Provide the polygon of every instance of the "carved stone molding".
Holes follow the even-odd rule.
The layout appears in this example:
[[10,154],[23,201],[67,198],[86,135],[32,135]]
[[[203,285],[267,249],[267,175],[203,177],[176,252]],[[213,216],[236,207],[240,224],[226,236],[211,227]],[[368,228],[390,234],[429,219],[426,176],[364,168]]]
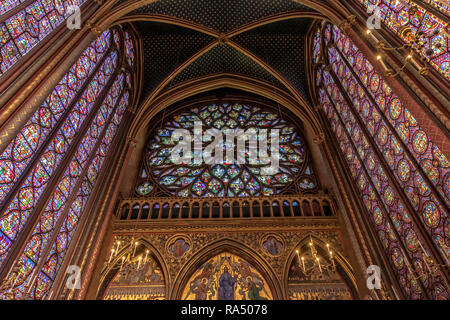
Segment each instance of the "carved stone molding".
[[[125,235],[115,233],[114,242],[129,243],[133,241],[144,241],[149,243],[163,256],[160,262],[168,271],[171,280],[180,278],[179,273],[187,263],[210,246],[223,240],[229,240],[238,242],[248,248],[254,255],[252,258],[256,261],[262,258],[271,268],[281,285],[284,281],[286,266],[289,262],[291,256],[299,244],[306,239],[311,236],[331,246],[335,252],[342,252],[343,249],[339,239],[337,230],[311,230],[306,228],[302,230],[276,232],[260,231],[212,232],[197,232],[192,230],[184,232],[182,236],[189,240],[191,247],[184,255],[179,258],[174,257],[167,249],[168,244],[174,240],[174,233],[158,233],[152,232],[153,229],[133,234],[128,233]],[[275,235],[283,244],[282,249],[278,255],[272,255],[261,248],[261,244],[269,235]],[[196,270],[189,270],[186,272],[193,272]]]

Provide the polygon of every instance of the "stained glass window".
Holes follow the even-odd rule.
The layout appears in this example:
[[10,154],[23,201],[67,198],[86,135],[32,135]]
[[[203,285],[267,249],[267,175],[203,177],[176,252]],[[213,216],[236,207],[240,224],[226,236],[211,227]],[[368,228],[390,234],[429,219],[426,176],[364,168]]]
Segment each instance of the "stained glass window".
[[[441,240],[445,238],[446,207],[450,204],[447,188],[450,177],[450,163],[446,157],[431,140],[413,116],[370,64],[352,42],[335,27],[334,36],[337,49],[329,48],[330,59],[333,69],[361,117],[376,145],[381,150],[389,167],[395,174],[396,179],[401,188],[406,191],[406,195],[414,210],[421,211],[421,218],[431,236],[437,240],[437,244],[441,251],[446,257],[450,257],[450,248]],[[354,68],[355,74],[350,71],[349,67]],[[432,190],[433,185],[438,193]],[[362,91],[361,85],[367,89]]]
[[[109,56],[91,81],[80,99],[73,108],[68,116],[53,138],[47,146],[34,167],[24,181],[25,181],[16,192],[0,221],[0,229],[12,242],[14,240],[26,222],[31,212],[35,209],[37,204],[45,190],[50,178],[62,161],[65,154],[69,149],[71,145],[92,109],[96,100],[112,74],[116,66],[117,60],[117,53],[113,52]],[[61,204],[64,194],[70,186],[65,184],[63,190],[57,189],[54,195],[54,207],[59,208]],[[0,263],[3,263],[3,255]]]
[[[439,274],[426,274],[427,262],[423,257],[432,254],[420,231],[424,226],[428,236],[432,239],[444,259],[449,258],[449,248],[443,239],[448,238],[446,227],[447,215],[446,180],[448,176],[449,164],[446,158],[433,143],[408,110],[356,47],[337,27],[333,27],[329,36],[325,31],[323,36],[329,39],[330,45],[326,48],[331,69],[321,67],[317,68],[317,80],[320,102],[349,168],[350,173],[362,196],[363,201],[375,229],[404,291],[406,298],[421,299],[425,295],[432,298],[449,297]],[[418,216],[422,226],[417,225],[411,215]]]
[[[267,196],[277,194],[289,190],[295,190],[299,192],[312,192],[317,190],[317,183],[312,168],[309,164],[309,156],[305,142],[299,130],[294,126],[275,113],[256,106],[246,105],[238,103],[208,105],[191,108],[173,116],[155,134],[149,143],[146,160],[137,191],[139,195],[148,195],[156,184],[166,193],[181,197],[236,197]],[[242,150],[237,148],[238,142],[223,136],[222,159],[212,164],[206,164],[201,153],[197,155],[194,149],[191,160],[177,165],[172,162],[171,152],[176,144],[172,139],[172,134],[176,129],[183,128],[189,131],[195,139],[195,122],[200,123],[204,132],[211,129],[237,136],[241,129],[247,135],[250,130],[258,130],[262,129],[270,141],[262,149],[267,148],[267,155],[272,154],[269,150],[273,139],[279,139],[279,157],[279,168],[269,173],[267,168],[271,166],[268,156],[264,159],[258,157],[255,162],[250,161],[251,146]],[[203,136],[202,150],[206,150],[212,141],[213,137]],[[225,155],[229,149],[234,156],[236,152],[236,159],[240,157],[242,161],[238,161]],[[195,161],[198,155],[201,161]],[[278,138],[274,133],[278,131]],[[150,182],[147,177],[153,178]]]
[[[380,10],[376,11],[383,22],[394,32],[404,40],[408,40],[409,35],[404,32],[406,28],[410,28],[413,33],[417,33],[422,32],[420,39],[424,43],[424,47],[419,54],[425,57],[435,69],[439,71],[448,80],[450,80],[450,54],[449,50],[450,42],[448,35],[450,31],[448,23],[438,17],[423,7],[417,4],[417,1],[407,0],[358,0],[367,8],[370,6],[378,6]],[[448,15],[449,5],[442,2],[444,1],[424,0]]]
[[[30,279],[30,275],[48,243],[48,235],[54,235],[52,248],[49,254],[49,259],[46,263],[36,283],[36,287],[33,293],[35,298],[42,298],[45,293],[49,283],[54,281],[57,270],[61,265],[64,253],[67,248],[66,244],[70,241],[82,211],[92,190],[97,176],[120,121],[117,121],[116,117],[121,117],[128,102],[128,92],[120,100],[119,106],[115,107],[123,88],[124,77],[122,73],[111,88],[107,99],[100,109],[87,134],[79,146],[64,174],[60,180],[56,193],[49,199],[48,204],[40,221],[37,225],[20,258],[26,267],[22,269],[17,286],[21,295],[20,289],[23,283]],[[63,216],[64,221],[58,233],[54,233],[57,221]],[[69,208],[68,204],[77,187],[79,191],[76,194],[75,200]],[[87,168],[86,176],[82,179],[79,178]],[[55,207],[55,198],[61,202]],[[95,155],[92,151],[97,147]],[[91,162],[89,156],[93,157]]]
[[[3,264],[15,240],[31,216],[39,216],[25,243],[23,252],[18,255],[16,265],[21,267],[13,288],[0,293],[4,297],[12,294],[16,297],[20,297],[28,293],[30,298],[42,298],[47,294],[63,261],[66,252],[99,174],[106,156],[129,102],[130,74],[124,71],[120,73],[119,52],[124,52],[127,60],[126,50],[109,44],[125,43],[116,39],[124,34],[119,29],[105,32],[85,51],[21,132],[23,136],[23,147],[15,139],[5,151],[2,163],[7,163],[1,173],[4,190],[4,209],[0,223],[1,230],[0,264]],[[37,132],[34,145],[24,129],[35,124]],[[53,121],[48,127],[42,126],[43,110],[48,111],[48,118]],[[22,159],[15,157],[23,149],[29,152]],[[54,188],[48,183],[52,181],[56,182]],[[34,272],[38,266],[43,272]],[[30,285],[31,289],[26,292],[26,285]],[[59,110],[59,114],[52,111]],[[14,153],[10,150],[19,150]]]
[[[76,6],[80,7],[86,0],[69,0],[65,1],[57,0],[45,0],[29,1],[7,0],[6,2],[2,0],[0,7],[0,77],[24,56],[62,23],[69,15],[69,6]],[[28,1],[29,5],[15,13],[13,9],[22,3],[27,3]],[[2,15],[7,13],[13,13],[12,16],[6,16],[6,21]]]
[[127,54],[129,66],[133,66],[134,62],[134,48],[131,37],[130,36],[128,32],[125,32],[125,46]]
[[24,2],[26,0],[3,0],[0,4],[0,16],[12,9],[16,7],[20,4]]
[[[0,263],[1,265],[12,242],[25,223],[33,206],[41,195],[48,180],[67,149],[74,136],[76,130],[80,125],[80,117],[86,117],[88,109],[86,97],[98,90],[99,79],[105,77],[106,63],[89,84],[84,93],[84,99],[80,100],[72,111],[69,107],[78,91],[85,85],[86,81],[103,57],[109,46],[110,32],[106,31],[86,50],[59,83],[50,95],[38,109],[12,142],[7,146],[0,159],[0,183],[1,207],[8,205],[7,200],[9,195],[20,178],[25,172],[37,151],[47,145],[45,150],[42,154],[38,163],[29,174],[19,191],[11,202],[0,220],[0,235],[2,239],[2,245],[0,253]],[[64,123],[48,143],[48,138],[60,124]],[[93,95],[89,100],[91,107],[95,99]]]
[[450,15],[450,1],[448,0],[421,0],[424,2],[438,9],[442,12],[448,15]]

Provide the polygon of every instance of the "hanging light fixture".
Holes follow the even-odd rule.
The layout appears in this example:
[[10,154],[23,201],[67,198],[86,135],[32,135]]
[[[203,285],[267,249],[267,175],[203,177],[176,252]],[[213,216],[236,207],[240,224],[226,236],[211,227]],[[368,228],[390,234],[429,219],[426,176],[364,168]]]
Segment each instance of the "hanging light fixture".
[[323,275],[325,271],[329,274],[336,272],[336,267],[334,255],[333,251],[330,249],[330,245],[327,242],[326,246],[328,253],[328,259],[321,259],[318,253],[313,240],[311,236],[308,245],[310,249],[310,254],[307,249],[305,252],[301,252],[301,249],[297,249],[296,253],[299,265],[303,273],[307,277],[313,274],[318,274]]

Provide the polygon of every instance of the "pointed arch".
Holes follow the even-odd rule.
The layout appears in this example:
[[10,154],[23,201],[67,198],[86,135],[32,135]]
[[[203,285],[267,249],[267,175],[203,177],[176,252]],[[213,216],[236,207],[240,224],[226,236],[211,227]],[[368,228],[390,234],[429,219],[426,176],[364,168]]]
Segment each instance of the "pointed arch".
[[[128,255],[133,252],[133,247],[131,243],[129,243],[121,249],[108,266],[102,270],[100,282],[96,295],[96,299],[103,299],[113,281],[120,271],[123,258],[128,259]],[[160,267],[164,278],[165,294],[165,298],[167,299],[171,283],[170,275],[163,257],[156,247],[144,238],[142,237],[135,240],[139,243],[135,256],[144,255],[147,249],[149,251],[148,256],[153,258]]]
[[288,286],[290,269],[296,259],[299,259],[299,254],[295,251],[305,248],[309,249],[309,244],[312,240],[319,256],[324,257],[328,257],[328,253],[330,249],[333,250],[334,259],[337,267],[337,271],[351,292],[354,299],[358,299],[359,297],[353,269],[345,257],[337,250],[332,247],[328,248],[325,242],[321,239],[313,234],[309,234],[299,241],[289,254],[284,269],[282,283],[283,290],[288,296]]
[[[6,276],[12,267],[17,267],[21,275],[12,288],[4,288],[0,295],[6,294],[18,297],[29,296],[36,299],[43,299],[51,289],[71,244],[77,227],[85,212],[91,194],[101,173],[111,145],[118,142],[116,138],[122,126],[122,120],[131,100],[132,70],[134,59],[130,59],[134,49],[130,36],[126,40],[126,30],[112,29],[106,31],[87,48],[23,128],[18,135],[3,152],[0,158],[2,203],[0,203],[1,223],[0,237],[3,245],[0,260],[0,279]],[[25,293],[25,285],[31,286]]]
[[235,240],[227,239],[223,239],[210,244],[205,248],[196,253],[181,269],[174,281],[175,286],[173,287],[170,298],[175,300],[182,299],[183,290],[184,290],[190,278],[201,265],[210,259],[224,253],[230,253],[249,262],[261,275],[267,283],[273,296],[273,299],[283,299],[283,297],[279,282],[274,271],[270,266],[257,252]]

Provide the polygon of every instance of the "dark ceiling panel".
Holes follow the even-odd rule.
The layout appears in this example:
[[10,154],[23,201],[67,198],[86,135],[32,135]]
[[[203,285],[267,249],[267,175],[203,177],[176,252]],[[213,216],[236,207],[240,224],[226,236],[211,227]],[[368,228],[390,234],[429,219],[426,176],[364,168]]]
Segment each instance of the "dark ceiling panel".
[[285,89],[281,83],[267,71],[257,63],[242,53],[230,46],[221,44],[216,46],[196,60],[171,81],[170,86],[173,86],[191,79],[213,74],[224,73],[232,73],[251,77],[268,82],[271,84],[279,87]]
[[135,10],[130,14],[143,13],[152,13],[176,17],[194,22],[221,32],[226,32],[234,29],[240,26],[271,15],[294,11],[312,11],[306,6],[290,0],[159,0]]
[[305,50],[305,34],[311,19],[292,19],[290,20],[280,21],[259,27],[238,35],[232,38],[236,43],[250,51],[267,63],[278,72],[296,88],[300,93],[305,98],[309,101],[306,91],[305,58],[304,56]]
[[176,26],[151,22],[138,22],[136,24],[141,35],[143,42],[144,60],[143,62],[144,66],[143,71],[144,75],[143,88],[143,98],[147,97],[165,78],[181,64],[213,41],[213,38],[198,32]]

